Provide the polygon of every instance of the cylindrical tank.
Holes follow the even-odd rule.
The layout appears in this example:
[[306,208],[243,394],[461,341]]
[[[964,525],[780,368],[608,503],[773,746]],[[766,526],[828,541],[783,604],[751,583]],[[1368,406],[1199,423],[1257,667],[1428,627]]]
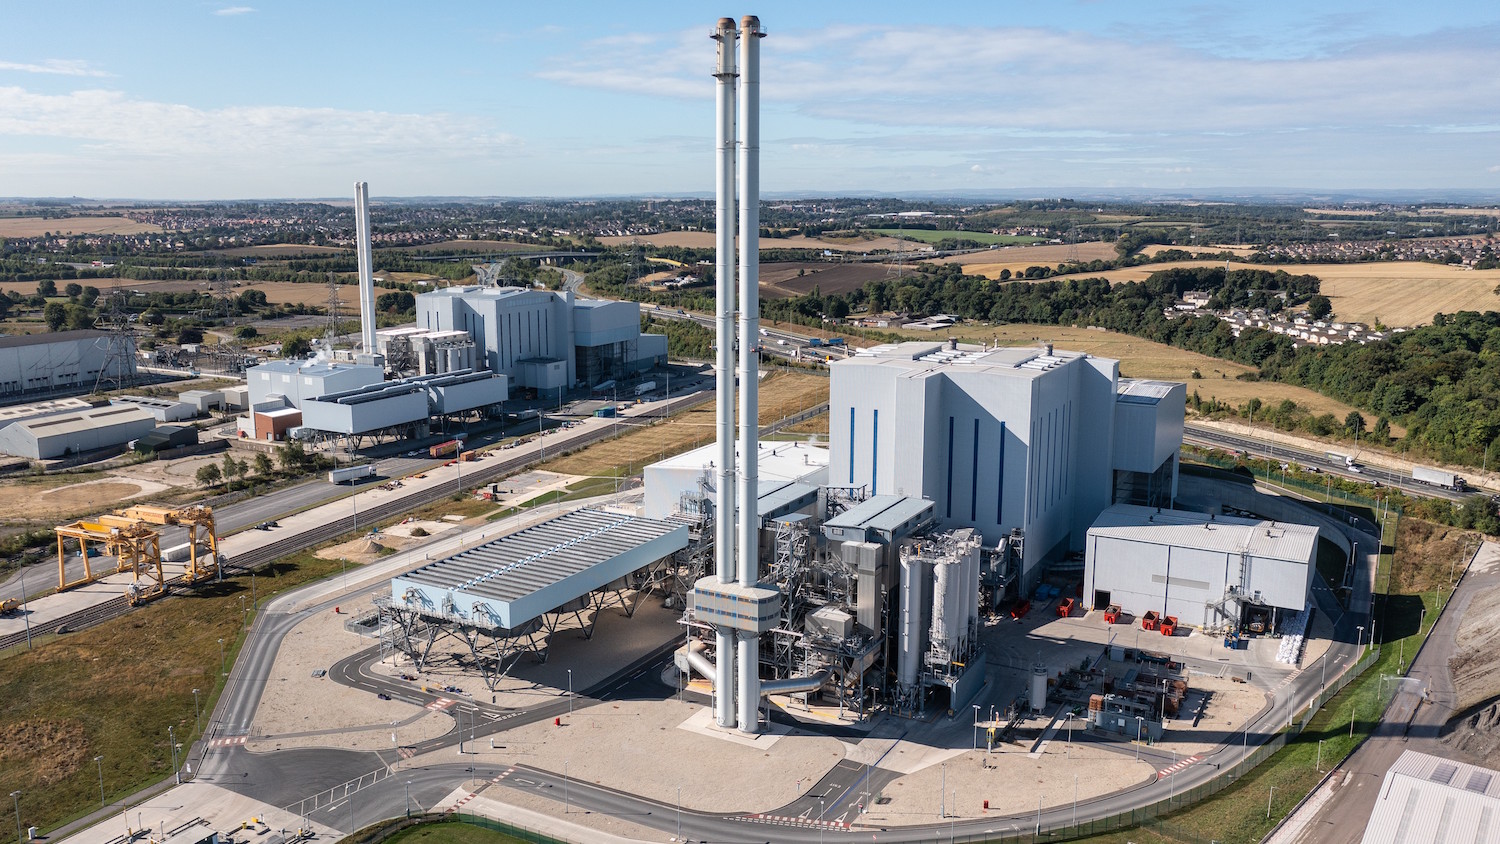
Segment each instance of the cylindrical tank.
[[915,685],[921,660],[921,636],[923,599],[922,576],[924,566],[921,561],[907,558],[901,560],[900,605],[900,633],[898,645],[898,679],[901,686],[908,687]]
[[1038,663],[1033,665],[1031,677],[1031,690],[1030,697],[1032,710],[1039,712],[1046,707],[1048,671],[1045,665]]
[[954,579],[951,565],[940,562],[934,566],[934,584],[932,604],[932,616],[930,630],[930,638],[937,645],[951,647],[953,643],[949,621],[950,617],[950,598]]

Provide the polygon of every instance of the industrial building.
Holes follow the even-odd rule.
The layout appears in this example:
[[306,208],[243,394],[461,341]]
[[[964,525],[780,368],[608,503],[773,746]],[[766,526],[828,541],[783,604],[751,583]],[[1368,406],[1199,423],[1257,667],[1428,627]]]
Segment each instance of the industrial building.
[[1043,346],[990,349],[951,342],[903,342],[875,347],[833,364],[830,403],[831,484],[867,490],[869,494],[920,496],[934,501],[942,526],[976,528],[990,544],[1015,535],[1015,577],[1024,591],[1036,583],[1044,563],[1082,549],[1085,532],[1099,512],[1113,502],[1116,488],[1168,505],[1175,490],[1178,445],[1181,441],[1186,388],[1180,384],[1120,381],[1117,361]]
[[1137,618],[1150,611],[1177,618],[1181,625],[1212,629],[1260,626],[1261,631],[1275,630],[1281,617],[1303,611],[1314,576],[1318,534],[1317,527],[1201,513],[1118,504],[1104,510],[1087,532],[1083,594],[1086,605],[1102,610],[1113,603]]
[[0,407],[0,429],[12,423],[41,418],[65,413],[82,411],[94,407],[95,403],[85,399],[73,397],[34,402],[29,404]]
[[1362,839],[1362,844],[1470,844],[1500,844],[1500,772],[1443,757],[1406,749],[1387,772],[1376,794],[1376,801]]
[[199,413],[194,406],[184,402],[174,400],[143,396],[121,396],[110,399],[111,404],[121,406],[132,406],[140,408],[149,414],[159,423],[172,423],[194,418]]
[[451,374],[424,376],[382,382],[302,400],[302,424],[318,435],[356,436],[381,433],[425,435],[429,417],[461,418],[473,411],[483,412],[504,402],[508,395],[508,378],[489,372],[458,371]]
[[[571,291],[557,292],[533,288],[478,286],[456,286],[417,295],[417,326],[424,334],[391,335],[390,343],[406,342],[425,359],[414,371],[448,371],[443,368],[473,361],[480,367],[509,377],[514,386],[549,391],[566,389],[580,383],[592,385],[665,363],[667,351],[665,335],[641,335],[639,303],[581,299],[575,300]],[[472,338],[472,350],[463,338]]]
[[178,394],[178,401],[190,405],[197,414],[204,415],[215,409],[221,409],[226,405],[223,391],[211,390],[190,390]]
[[247,369],[246,374],[250,406],[258,408],[270,402],[301,408],[304,400],[357,389],[384,381],[384,369],[380,366],[332,360],[322,357],[303,360],[275,360]]
[[472,337],[464,330],[432,331],[416,326],[405,326],[376,331],[377,347],[389,371],[398,376],[443,374],[477,369],[476,346]]
[[150,414],[138,407],[108,405],[14,422],[0,429],[0,453],[35,459],[51,459],[125,444],[150,432],[156,424]]
[[156,455],[162,452],[170,452],[176,449],[197,445],[199,441],[199,433],[197,428],[190,426],[161,425],[135,441],[134,450],[140,453]]
[[[650,518],[664,518],[683,509],[685,499],[690,502],[702,499],[705,488],[711,491],[715,473],[714,464],[718,446],[712,444],[645,466],[643,477],[645,492],[643,513]],[[829,451],[825,448],[798,442],[759,443],[759,479],[764,492],[769,492],[768,484],[778,487],[793,482],[815,486],[826,486]],[[736,450],[736,460],[741,459]]]
[[133,338],[95,329],[84,329],[31,335],[0,336],[0,397],[22,398],[57,391],[92,389],[101,381],[132,381],[136,376],[136,355]]

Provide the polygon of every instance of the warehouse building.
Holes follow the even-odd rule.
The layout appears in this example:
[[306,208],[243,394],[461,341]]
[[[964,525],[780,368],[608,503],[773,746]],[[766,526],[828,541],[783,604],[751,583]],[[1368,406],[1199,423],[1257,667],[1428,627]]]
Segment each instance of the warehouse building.
[[874,347],[831,365],[829,484],[862,490],[864,494],[916,496],[935,501],[937,519],[943,528],[976,528],[990,547],[1010,536],[1018,584],[1027,591],[1039,579],[1043,564],[1082,549],[1088,526],[1114,500],[1115,488],[1169,504],[1177,479],[1177,445],[1181,442],[1186,388],[1180,384],[1120,381],[1118,361],[1044,347],[989,349],[952,342],[910,342]]
[[0,430],[0,452],[30,459],[52,459],[124,444],[143,436],[155,427],[155,420],[145,411],[137,407],[109,405],[77,411],[14,422]]
[[1280,619],[1304,610],[1315,570],[1318,529],[1311,526],[1120,504],[1105,509],[1088,531],[1083,586],[1085,604],[1100,610],[1114,603],[1137,618],[1149,611],[1178,618],[1180,624],[1204,628],[1260,624],[1266,631],[1277,627]]
[[35,402],[29,404],[0,407],[0,429],[13,423],[84,410],[94,407],[95,403],[81,398],[69,397]]
[[197,415],[197,409],[192,405],[180,401],[142,396],[122,396],[110,399],[111,404],[122,406],[133,406],[144,410],[160,423],[171,423],[191,419]]
[[178,394],[178,401],[190,405],[196,414],[207,415],[210,411],[224,407],[224,395],[222,391],[206,390],[190,390]]
[[[713,483],[717,445],[712,444],[650,464],[643,470],[644,498],[644,516],[659,519],[681,510],[683,497],[700,497]],[[760,442],[758,467],[760,484],[767,493],[772,487],[793,483],[821,486],[827,483],[829,452],[826,448],[798,442]]]
[[1500,771],[1406,749],[1387,772],[1376,796],[1376,801],[1361,844],[1500,844]]
[[136,377],[136,355],[133,338],[122,336],[127,346],[123,355],[111,356],[111,334],[96,328],[31,335],[0,336],[0,397],[20,398],[63,390],[92,389],[101,379],[129,381]]
[[459,417],[474,411],[483,412],[504,402],[508,394],[508,378],[489,372],[460,371],[444,375],[422,376],[383,382],[314,398],[303,398],[301,425],[318,432],[351,436],[384,431],[393,432],[408,426],[425,427],[430,416]]
[[199,441],[199,430],[192,426],[161,425],[135,441],[134,450],[142,454],[157,455],[163,452],[169,453],[176,449],[197,445]]
[[427,292],[417,295],[417,328],[445,337],[456,337],[443,332],[460,332],[472,339],[475,364],[508,377],[513,386],[549,391],[563,390],[579,383],[592,385],[640,371],[665,362],[667,352],[665,335],[641,335],[639,303],[574,299],[572,292],[513,287],[461,286]]

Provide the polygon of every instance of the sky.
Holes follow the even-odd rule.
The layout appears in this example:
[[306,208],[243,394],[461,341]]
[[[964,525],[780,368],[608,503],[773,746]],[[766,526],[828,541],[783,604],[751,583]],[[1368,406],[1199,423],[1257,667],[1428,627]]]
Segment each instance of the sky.
[[762,191],[809,196],[1075,188],[1190,191],[1235,187],[1307,191],[1500,189],[1500,2],[1341,0],[1181,3],[1140,0],[764,2],[738,10],[685,2],[387,2],[6,0],[6,37],[0,40],[0,196],[206,200],[346,197],[357,179],[370,182],[372,196],[664,196],[713,190],[714,44],[707,36],[718,17],[757,14],[762,22]]

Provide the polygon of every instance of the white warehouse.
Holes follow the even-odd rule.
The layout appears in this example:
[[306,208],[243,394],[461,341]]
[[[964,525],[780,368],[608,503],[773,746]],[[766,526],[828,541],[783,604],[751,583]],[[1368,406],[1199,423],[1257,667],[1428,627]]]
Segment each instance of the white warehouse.
[[[663,519],[680,510],[683,496],[700,496],[711,490],[715,479],[714,462],[717,456],[717,444],[712,444],[647,465],[643,470],[644,498],[643,514],[648,518]],[[797,483],[819,486],[827,484],[829,453],[826,448],[799,442],[767,442],[758,443],[758,476],[761,487],[766,491],[787,483]]]
[[833,364],[830,398],[830,486],[864,487],[869,494],[919,496],[935,502],[939,526],[976,528],[989,548],[1018,529],[1021,535],[1020,586],[1028,591],[1040,575],[1040,564],[1082,549],[1088,526],[1121,492],[1126,500],[1169,505],[1175,486],[1186,390],[1182,384],[1120,381],[1118,361],[1044,347],[988,349],[951,342],[907,342],[875,347]]
[[137,375],[134,338],[127,338],[123,358],[110,359],[110,333],[101,330],[84,329],[31,335],[0,336],[0,396],[24,396],[57,390],[92,389],[101,379],[101,370],[105,370],[102,380],[131,380]]
[[246,373],[250,406],[259,408],[267,402],[282,398],[293,407],[302,408],[304,400],[362,388],[384,381],[384,369],[379,366],[314,358],[303,360],[274,360],[248,369]]
[[1088,531],[1083,588],[1085,605],[1101,609],[1113,603],[1137,617],[1149,611],[1178,618],[1180,624],[1207,628],[1251,621],[1245,615],[1264,608],[1272,625],[1279,616],[1303,611],[1314,574],[1318,529],[1310,526],[1128,505],[1116,505],[1104,510]]
[[65,413],[32,418],[12,423],[0,430],[0,453],[35,459],[51,459],[123,444],[147,434],[156,427],[155,420],[142,408],[131,406],[106,405]]

